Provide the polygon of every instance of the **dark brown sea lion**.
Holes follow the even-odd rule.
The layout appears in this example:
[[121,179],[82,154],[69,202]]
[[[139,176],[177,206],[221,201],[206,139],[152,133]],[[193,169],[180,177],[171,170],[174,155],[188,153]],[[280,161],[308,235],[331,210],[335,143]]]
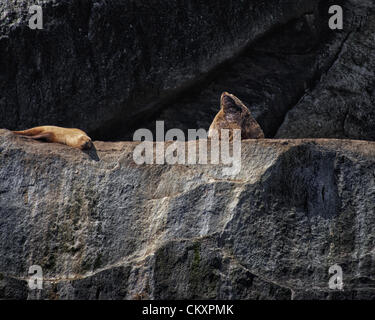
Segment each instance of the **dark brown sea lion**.
[[241,139],[259,139],[264,138],[264,134],[261,128],[255,119],[254,119],[249,110],[243,102],[235,96],[227,92],[223,92],[221,96],[220,105],[221,103],[221,109],[215,117],[209,129],[208,137],[212,138],[214,134],[214,130],[217,130],[219,134],[219,138],[222,137],[220,133],[221,129],[229,129],[229,138],[232,139],[234,129],[241,129]]

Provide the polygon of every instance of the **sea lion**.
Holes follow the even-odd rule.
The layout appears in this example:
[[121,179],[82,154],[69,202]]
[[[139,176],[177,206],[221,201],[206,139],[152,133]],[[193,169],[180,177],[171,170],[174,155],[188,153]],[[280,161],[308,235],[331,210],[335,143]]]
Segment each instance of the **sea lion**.
[[49,142],[59,143],[83,150],[86,149],[91,149],[92,145],[93,145],[90,137],[83,131],[79,129],[71,128],[65,128],[54,126],[41,126],[22,131],[13,131],[13,133],[32,139],[36,139],[45,140]]
[[259,139],[264,138],[264,134],[261,128],[255,119],[254,119],[249,110],[243,102],[235,96],[227,92],[223,92],[220,101],[221,109],[215,117],[209,129],[208,135],[209,139],[213,137],[213,130],[218,130],[219,134],[219,138],[221,138],[221,129],[229,129],[229,138],[233,140],[233,129],[241,129],[241,139]]

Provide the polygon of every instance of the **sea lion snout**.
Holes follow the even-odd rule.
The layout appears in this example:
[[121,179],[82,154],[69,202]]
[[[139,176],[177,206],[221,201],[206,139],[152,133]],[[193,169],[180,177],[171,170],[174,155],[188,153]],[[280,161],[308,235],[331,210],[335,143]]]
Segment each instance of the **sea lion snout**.
[[86,135],[81,135],[78,139],[77,144],[78,148],[82,149],[83,150],[91,149],[93,145],[91,138]]
[[224,111],[232,113],[241,112],[242,110],[242,106],[241,108],[240,102],[236,101],[236,98],[231,94],[227,92],[223,92],[221,96],[221,106],[224,110]]
[[82,146],[82,149],[87,150],[87,149],[91,149],[93,145],[92,141],[91,140],[87,140],[89,141],[84,142]]
[[221,106],[225,105],[228,101],[229,103],[231,99],[232,100],[229,93],[228,92],[224,92],[221,94],[220,103],[221,101]]

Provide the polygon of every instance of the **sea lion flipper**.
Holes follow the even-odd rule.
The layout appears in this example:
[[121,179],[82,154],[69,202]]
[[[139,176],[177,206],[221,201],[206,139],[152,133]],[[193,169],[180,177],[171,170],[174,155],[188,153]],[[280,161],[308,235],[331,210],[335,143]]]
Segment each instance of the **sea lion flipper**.
[[44,132],[46,133],[42,133],[34,136],[23,136],[30,139],[39,140],[45,140],[49,142],[53,140],[53,134],[49,132]]
[[42,133],[43,131],[40,126],[35,128],[27,129],[28,130],[16,131],[12,131],[14,134],[22,136],[34,136]]

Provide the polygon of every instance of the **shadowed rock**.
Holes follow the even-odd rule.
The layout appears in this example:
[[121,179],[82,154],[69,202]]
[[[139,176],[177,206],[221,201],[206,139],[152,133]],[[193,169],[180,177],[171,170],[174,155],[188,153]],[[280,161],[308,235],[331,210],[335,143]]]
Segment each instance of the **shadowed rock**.
[[[68,127],[80,127],[92,137],[113,138],[115,131],[134,124],[135,120],[156,109],[158,103],[177,94],[181,90],[200,80],[220,64],[236,55],[253,40],[279,24],[283,24],[315,8],[316,4],[309,0],[296,0],[293,5],[275,0],[256,0],[239,2],[235,0],[221,1],[209,3],[186,0],[152,1],[145,0],[131,1],[114,0],[110,2],[103,0],[88,1],[76,0],[55,1],[1,0],[0,5],[0,114],[0,128],[19,129],[46,124]],[[31,30],[28,26],[29,16],[28,9],[31,4],[42,4],[44,20],[44,30]]]
[[375,37],[375,2],[369,2],[347,1],[344,30],[347,34],[337,55],[327,73],[323,75],[315,87],[311,88],[289,112],[276,135],[277,138],[344,138],[375,141]]

